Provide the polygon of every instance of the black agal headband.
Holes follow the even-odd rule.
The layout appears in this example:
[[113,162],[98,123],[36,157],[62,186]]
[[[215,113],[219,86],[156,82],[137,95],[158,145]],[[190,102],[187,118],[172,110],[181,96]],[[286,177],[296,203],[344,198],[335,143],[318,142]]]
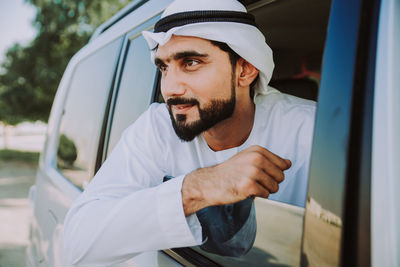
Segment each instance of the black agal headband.
[[255,19],[253,15],[248,13],[235,11],[225,11],[207,10],[202,11],[191,11],[178,13],[167,16],[158,21],[155,26],[154,31],[155,33],[160,32],[166,32],[172,28],[190,24],[208,22],[233,22],[247,24],[254,26],[256,26]]

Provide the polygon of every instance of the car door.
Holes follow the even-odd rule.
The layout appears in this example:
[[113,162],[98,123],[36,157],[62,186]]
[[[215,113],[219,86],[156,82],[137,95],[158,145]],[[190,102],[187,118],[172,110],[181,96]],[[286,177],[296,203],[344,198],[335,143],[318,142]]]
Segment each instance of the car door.
[[91,49],[84,50],[71,61],[65,73],[56,97],[49,123],[49,129],[44,150],[41,155],[35,187],[31,191],[31,201],[33,201],[33,215],[30,234],[31,238],[30,249],[37,266],[64,266],[62,255],[62,227],[65,216],[72,202],[91,179],[94,173],[98,147],[101,142],[101,129],[103,129],[103,120],[107,109],[109,96],[114,80],[123,38],[121,37],[113,41]]

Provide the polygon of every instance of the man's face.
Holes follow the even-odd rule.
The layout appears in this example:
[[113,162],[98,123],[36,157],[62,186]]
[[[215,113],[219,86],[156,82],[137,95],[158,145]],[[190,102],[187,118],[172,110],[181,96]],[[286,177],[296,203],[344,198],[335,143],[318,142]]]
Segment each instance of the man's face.
[[207,40],[194,37],[173,36],[165,45],[158,48],[155,62],[161,71],[162,75],[161,82],[161,88],[162,94],[168,106],[173,126],[178,137],[185,141],[190,141],[203,132],[211,128],[219,122],[232,116],[236,102],[235,71],[230,62],[228,54]]

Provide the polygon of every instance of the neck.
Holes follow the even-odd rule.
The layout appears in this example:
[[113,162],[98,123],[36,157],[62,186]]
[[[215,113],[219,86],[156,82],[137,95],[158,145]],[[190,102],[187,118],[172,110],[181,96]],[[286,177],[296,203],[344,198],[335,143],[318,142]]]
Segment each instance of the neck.
[[239,146],[245,142],[249,136],[253,127],[255,114],[255,105],[252,100],[245,103],[236,103],[235,110],[231,117],[219,123],[207,131],[202,133],[203,136],[209,147],[214,151],[219,151]]

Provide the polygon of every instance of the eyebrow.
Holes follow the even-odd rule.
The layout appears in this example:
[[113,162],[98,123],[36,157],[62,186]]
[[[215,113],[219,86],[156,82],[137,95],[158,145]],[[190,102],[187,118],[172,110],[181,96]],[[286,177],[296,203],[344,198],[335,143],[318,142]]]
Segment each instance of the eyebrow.
[[194,51],[182,51],[184,52],[179,52],[173,55],[173,59],[175,60],[179,60],[183,58],[192,57],[200,57],[204,58],[208,57],[208,54],[202,54],[198,52]]
[[[190,50],[191,51],[186,51],[178,52],[172,55],[172,57],[174,60],[178,60],[189,57],[197,57],[206,58],[210,55],[206,54],[203,54],[196,51]],[[161,58],[157,57],[155,59],[155,64],[158,66],[164,65],[165,64],[163,60]],[[170,60],[170,58],[169,58],[165,61],[169,62]]]

